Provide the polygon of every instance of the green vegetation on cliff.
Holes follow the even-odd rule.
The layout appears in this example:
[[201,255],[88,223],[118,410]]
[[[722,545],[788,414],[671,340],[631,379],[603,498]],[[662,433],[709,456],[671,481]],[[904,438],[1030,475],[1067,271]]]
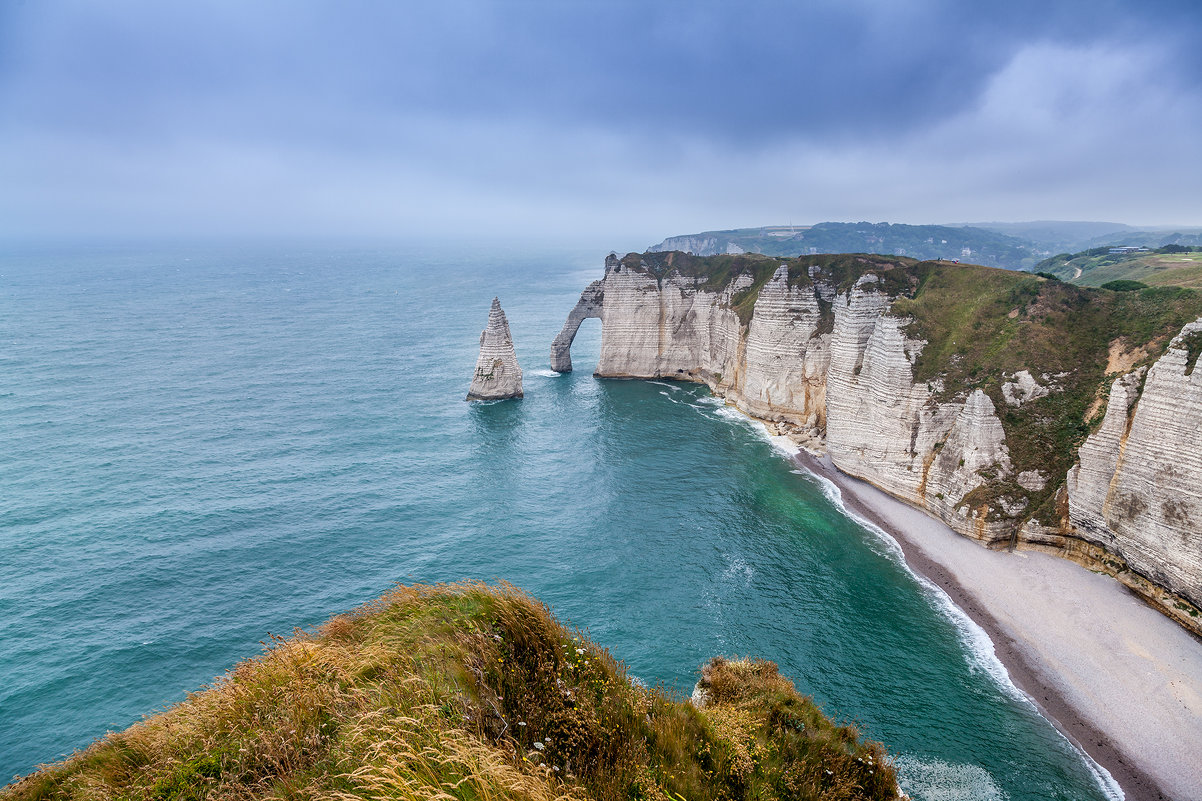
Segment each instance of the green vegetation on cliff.
[[[811,269],[821,269],[823,280],[833,285],[841,292],[848,291],[863,274],[870,272],[878,276],[880,289],[893,295],[912,289],[916,282],[909,271],[918,263],[912,259],[856,253],[813,255],[790,258],[771,257],[758,254],[722,255],[704,257],[676,251],[627,254],[621,261],[625,269],[645,270],[660,280],[673,272],[694,280],[698,289],[719,293],[728,287],[741,275],[749,276],[752,283],[732,296],[731,305],[745,325],[750,321],[759,292],[781,265],[787,265],[789,286],[812,284]],[[822,305],[829,318],[831,311],[829,304]]]
[[[1063,477],[1074,463],[1078,447],[1102,417],[1108,370],[1128,370],[1153,362],[1185,324],[1202,316],[1202,292],[1168,287],[1123,292],[1089,289],[1022,273],[973,266],[925,263],[915,266],[919,286],[911,296],[898,298],[890,313],[911,318],[907,335],[927,341],[914,365],[915,381],[941,381],[938,401],[957,399],[978,388],[990,395],[1004,428],[1015,474],[1035,469],[1053,477]],[[1012,504],[1025,503],[1026,512],[1049,524],[1055,522],[1054,497],[1060,485],[1055,479],[1039,492],[1025,489],[1012,480],[986,476],[989,480],[969,502],[984,503],[1004,498]],[[1002,385],[1024,369],[1041,385],[1052,389],[1046,396],[1030,399],[1017,406],[1006,403]]]
[[1149,252],[1113,253],[1111,247],[1100,247],[1073,254],[1064,253],[1046,259],[1035,267],[1036,271],[1048,273],[1070,282],[1085,286],[1108,288],[1108,284],[1118,281],[1136,281],[1152,286],[1175,286],[1202,289],[1202,247],[1175,245],[1168,245]]
[[57,765],[47,766],[1,791],[4,801],[47,799],[143,799],[150,801],[263,798],[533,800],[642,799],[893,799],[897,794],[894,774],[880,745],[861,742],[854,728],[833,725],[768,662],[714,660],[702,670],[703,708],[633,684],[606,651],[556,622],[545,607],[511,586],[464,585],[403,587],[354,612],[334,618],[315,632],[274,639],[267,651],[171,709],[103,739]]

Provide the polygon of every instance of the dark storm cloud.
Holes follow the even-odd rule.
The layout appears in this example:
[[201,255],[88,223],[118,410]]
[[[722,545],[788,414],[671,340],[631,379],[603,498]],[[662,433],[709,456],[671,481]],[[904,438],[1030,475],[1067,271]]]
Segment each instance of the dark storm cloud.
[[[398,230],[466,219],[506,227],[551,224],[662,230],[796,219],[1064,216],[1202,215],[1200,201],[1162,186],[1155,204],[1099,203],[1100,175],[1199,179],[1202,163],[1184,128],[1199,121],[1202,72],[1196,46],[1202,15],[1187,4],[913,2],[710,3],[702,2],[447,2],[436,3],[31,3],[0,6],[0,192],[9,232],[146,224],[172,230],[238,228]],[[947,197],[971,193],[975,208]]]

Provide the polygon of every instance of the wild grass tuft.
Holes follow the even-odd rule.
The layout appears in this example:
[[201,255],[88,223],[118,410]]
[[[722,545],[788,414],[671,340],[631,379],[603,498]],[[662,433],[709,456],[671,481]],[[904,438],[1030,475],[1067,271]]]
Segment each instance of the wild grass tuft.
[[356,611],[334,618],[317,630],[273,639],[268,649],[173,708],[102,740],[1,790],[2,801],[121,799],[125,801],[200,801],[204,799],[411,799],[616,801],[620,799],[895,799],[895,776],[880,745],[862,743],[856,730],[831,723],[768,662],[714,660],[702,670],[703,708],[633,684],[607,651],[558,623],[544,606],[510,585],[468,584],[402,587]]

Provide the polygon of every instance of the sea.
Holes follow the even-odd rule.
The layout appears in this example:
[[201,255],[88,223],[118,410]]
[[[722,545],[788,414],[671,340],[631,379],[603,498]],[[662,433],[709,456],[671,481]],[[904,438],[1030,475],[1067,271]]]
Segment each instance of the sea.
[[[595,379],[601,322],[586,321],[572,350],[576,372],[557,374],[548,368],[549,345],[584,286],[602,275],[606,250],[592,246],[497,243],[154,243],[8,245],[0,251],[0,777],[26,773],[171,705],[260,650],[269,637],[312,626],[404,583],[475,579],[516,583],[612,652],[639,681],[687,694],[714,654],[770,658],[831,716],[886,744],[910,796],[923,801],[1077,800],[1119,797],[1106,775],[1070,744],[1009,681],[988,640],[939,590],[910,572],[889,537],[848,517],[835,489],[796,467],[759,427],[693,384]],[[493,295],[506,310],[524,377],[524,400],[464,402]]]

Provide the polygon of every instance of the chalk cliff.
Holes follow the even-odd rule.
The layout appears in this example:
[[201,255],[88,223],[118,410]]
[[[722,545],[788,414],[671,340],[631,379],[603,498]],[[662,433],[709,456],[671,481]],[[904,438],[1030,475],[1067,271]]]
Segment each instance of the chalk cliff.
[[466,400],[481,400],[519,398],[523,396],[521,369],[518,364],[507,320],[498,299],[494,297],[490,310],[488,323],[480,338],[480,350],[475,370]]
[[[1202,628],[1202,393],[1202,371],[1192,371],[1202,333],[1201,315],[1202,296],[1124,298],[1001,270],[872,256],[815,256],[782,260],[750,255],[701,258],[678,252],[607,257],[604,276],[585,290],[551,349],[552,369],[571,370],[570,345],[581,320],[596,316],[603,322],[598,377],[672,378],[706,383],[718,396],[813,450],[825,450],[839,469],[869,481],[991,547],[1031,547],[1050,550],[1111,573],[1196,631]],[[1139,357],[1114,374],[1114,353],[1121,345]],[[1100,408],[1111,382],[1105,416],[1091,416],[1090,409]]]
[[[1067,491],[1070,523],[1085,541],[1122,557],[1130,571],[1198,607],[1202,607],[1202,371],[1196,370],[1197,356],[1188,346],[1189,339],[1202,337],[1202,319],[1186,326],[1152,367],[1116,378],[1101,428],[1087,439],[1079,451],[1079,461],[1068,474]],[[1179,612],[1189,613],[1188,607],[1176,607]]]

